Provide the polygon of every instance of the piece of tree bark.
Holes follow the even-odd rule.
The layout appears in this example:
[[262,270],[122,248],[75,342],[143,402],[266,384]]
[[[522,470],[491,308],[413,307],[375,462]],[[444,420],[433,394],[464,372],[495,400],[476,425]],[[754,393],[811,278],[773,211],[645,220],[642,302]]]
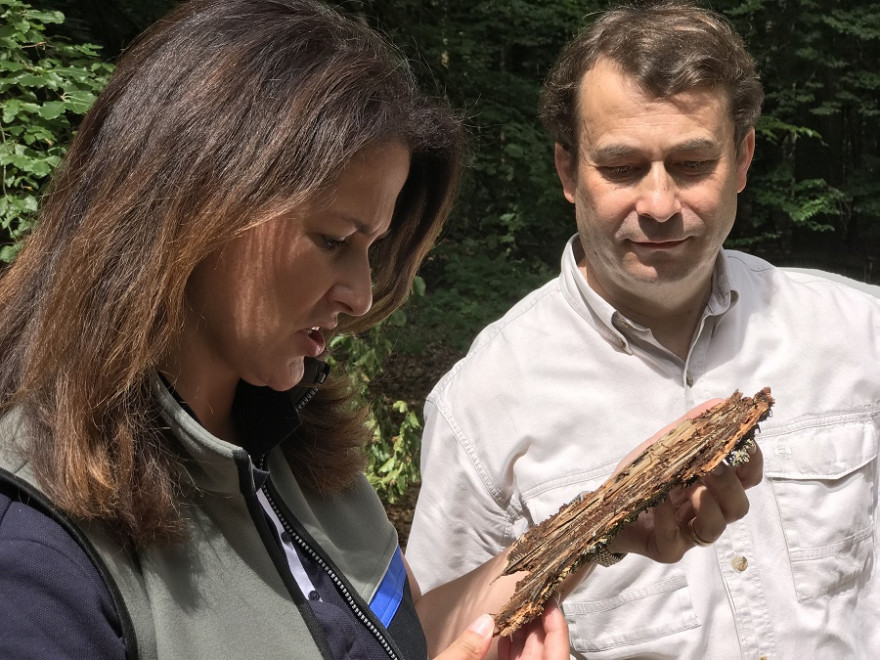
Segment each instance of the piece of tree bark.
[[734,466],[746,462],[759,423],[767,417],[774,402],[768,388],[764,388],[751,399],[738,392],[695,418],[684,420],[647,448],[627,466],[611,477],[593,492],[583,493],[552,516],[523,534],[511,549],[503,575],[529,571],[517,584],[514,595],[495,619],[497,635],[509,635],[541,614],[545,604],[566,577],[588,562],[593,561],[625,524],[634,521],[641,512],[662,501],[673,487],[689,485],[710,472],[724,460]]

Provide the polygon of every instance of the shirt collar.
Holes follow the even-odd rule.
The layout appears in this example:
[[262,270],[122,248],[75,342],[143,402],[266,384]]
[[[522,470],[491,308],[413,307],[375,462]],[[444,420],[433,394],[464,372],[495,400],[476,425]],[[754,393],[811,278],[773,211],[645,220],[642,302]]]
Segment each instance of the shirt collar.
[[[579,237],[576,233],[568,242],[562,256],[562,274],[563,292],[582,315],[587,315],[601,334],[611,343],[624,352],[631,353],[627,332],[647,333],[646,328],[626,318],[594,290],[589,285],[578,266],[575,250]],[[722,316],[736,304],[739,298],[739,291],[732,287],[726,253],[723,249],[717,257],[714,267],[712,281],[712,290],[703,316]]]
[[596,328],[603,337],[618,349],[627,353],[631,353],[627,339],[613,324],[614,316],[618,314],[617,310],[601,297],[596,291],[591,288],[579,268],[575,254],[575,248],[578,244],[579,238],[576,233],[568,242],[562,256],[561,275],[563,293],[575,310]]
[[739,291],[733,283],[730,272],[726,250],[721,250],[716,260],[713,275],[713,288],[707,306],[707,314],[720,316],[726,313],[737,304],[740,295]]

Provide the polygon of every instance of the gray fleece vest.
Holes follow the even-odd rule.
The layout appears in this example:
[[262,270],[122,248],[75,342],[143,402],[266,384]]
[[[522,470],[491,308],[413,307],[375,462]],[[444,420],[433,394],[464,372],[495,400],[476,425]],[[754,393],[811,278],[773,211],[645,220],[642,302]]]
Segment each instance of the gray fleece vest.
[[[135,550],[121,548],[98,525],[77,525],[107,569],[126,610],[119,613],[124,626],[131,623],[139,659],[258,658],[262,660],[327,657],[327,650],[319,626],[288,571],[277,568],[284,555],[267,534],[268,526],[254,494],[253,467],[245,450],[213,437],[191,418],[157,380],[156,393],[165,418],[191,460],[187,468],[199,495],[183,504],[184,515],[191,523],[190,541],[172,548]],[[279,449],[269,453],[268,467],[277,498],[296,518],[305,532],[320,546],[328,560],[347,580],[361,605],[369,602],[380,583],[398,545],[397,536],[372,488],[363,475],[354,487],[334,497],[318,497],[301,491]],[[9,439],[21,440],[26,429],[14,410],[0,420],[0,468],[40,493],[29,465],[12,450]]]

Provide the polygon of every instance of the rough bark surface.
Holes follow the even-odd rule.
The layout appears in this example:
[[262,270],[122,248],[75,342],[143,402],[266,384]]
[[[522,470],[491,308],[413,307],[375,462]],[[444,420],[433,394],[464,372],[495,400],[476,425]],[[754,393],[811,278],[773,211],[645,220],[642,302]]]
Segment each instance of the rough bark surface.
[[683,421],[650,446],[629,465],[606,481],[595,491],[583,494],[561,508],[558,512],[521,536],[510,552],[504,575],[527,571],[527,575],[517,583],[516,591],[502,611],[495,618],[497,635],[509,635],[541,614],[545,604],[565,578],[596,557],[625,524],[633,521],[643,511],[663,500],[673,487],[690,485],[723,462],[738,465],[747,461],[758,424],[767,417],[774,402],[768,387],[750,398],[738,392],[695,418]]

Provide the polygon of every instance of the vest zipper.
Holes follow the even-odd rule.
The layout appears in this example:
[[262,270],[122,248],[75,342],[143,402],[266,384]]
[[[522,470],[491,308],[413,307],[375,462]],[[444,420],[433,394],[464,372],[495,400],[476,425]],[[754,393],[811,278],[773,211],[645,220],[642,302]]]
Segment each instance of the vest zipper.
[[309,385],[303,386],[298,386],[293,390],[298,393],[293,399],[294,407],[296,412],[300,413],[302,410],[318,392],[318,386],[324,383],[328,376],[330,371],[330,365],[315,358],[306,358],[305,364],[306,372],[302,380],[309,382]]
[[297,413],[300,413],[302,410],[311,400],[316,395],[318,391],[318,387],[312,387],[307,390],[302,396],[300,400],[296,402],[294,408]]
[[331,579],[337,590],[344,599],[356,617],[371,633],[381,645],[389,657],[395,660],[400,660],[383,634],[362,610],[343,581],[315,550],[297,532],[282,513],[269,489],[264,487],[262,490],[275,514],[281,522],[285,530],[297,544],[312,560],[316,562]]

